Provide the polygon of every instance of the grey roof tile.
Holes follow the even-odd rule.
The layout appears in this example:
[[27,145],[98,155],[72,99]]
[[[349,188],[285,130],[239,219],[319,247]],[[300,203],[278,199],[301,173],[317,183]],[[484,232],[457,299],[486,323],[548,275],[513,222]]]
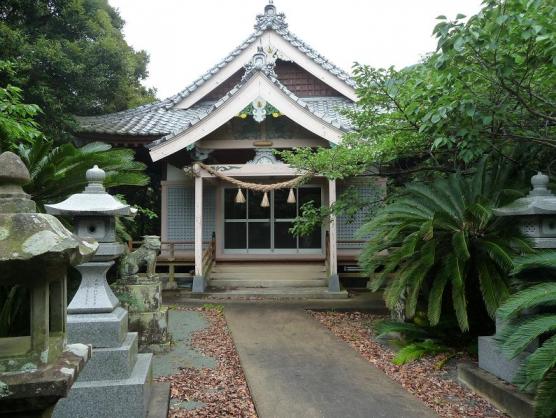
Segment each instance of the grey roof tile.
[[250,35],[246,40],[237,47],[225,58],[217,64],[209,71],[179,93],[169,98],[166,106],[171,107],[190,95],[196,88],[196,86],[200,86],[223,68],[226,64],[230,62],[256,41],[266,30],[272,29],[293,46],[302,52],[323,68],[353,88],[355,87],[355,82],[349,74],[335,65],[298,37],[288,30],[288,25],[285,20],[285,15],[281,13],[275,14],[262,14],[257,16],[257,22],[255,25],[255,32]]

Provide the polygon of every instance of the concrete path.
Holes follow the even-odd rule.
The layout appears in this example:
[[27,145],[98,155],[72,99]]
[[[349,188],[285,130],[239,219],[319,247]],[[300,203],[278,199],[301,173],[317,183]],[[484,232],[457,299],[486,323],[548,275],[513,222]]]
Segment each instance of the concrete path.
[[241,360],[250,389],[260,418],[289,417],[303,418],[322,417],[338,418],[375,417],[404,418],[415,417],[424,418],[437,417],[432,411],[364,359],[353,349],[330,333],[300,308],[266,305],[231,304],[226,306],[224,312]]

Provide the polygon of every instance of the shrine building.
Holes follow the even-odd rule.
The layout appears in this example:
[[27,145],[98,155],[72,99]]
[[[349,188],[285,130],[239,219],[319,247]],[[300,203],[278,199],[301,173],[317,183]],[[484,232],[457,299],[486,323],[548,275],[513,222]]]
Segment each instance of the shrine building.
[[115,145],[146,148],[153,163],[161,167],[161,240],[163,245],[159,263],[170,265],[170,282],[176,277],[175,267],[191,265],[194,293],[208,290],[233,291],[255,289],[311,297],[346,297],[338,278],[355,270],[363,242],[355,234],[366,218],[368,213],[362,212],[351,218],[333,217],[306,237],[293,235],[290,230],[303,205],[311,200],[316,207],[333,204],[341,193],[351,187],[364,199],[377,199],[384,190],[384,180],[362,176],[336,182],[316,174],[306,179],[306,173],[283,163],[274,151],[304,147],[333,147],[341,142],[344,135],[355,129],[342,111],[354,108],[357,101],[354,81],[349,74],[336,66],[290,31],[284,16],[271,1],[256,18],[255,31],[225,58],[184,89],[172,97],[133,109],[107,115],[79,118],[80,129],[77,135],[80,141],[104,141]]

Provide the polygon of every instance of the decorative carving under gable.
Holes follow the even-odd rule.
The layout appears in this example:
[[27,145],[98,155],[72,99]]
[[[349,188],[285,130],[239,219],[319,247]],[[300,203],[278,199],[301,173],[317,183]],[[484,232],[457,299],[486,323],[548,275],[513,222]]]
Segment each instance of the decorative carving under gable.
[[252,115],[254,120],[258,123],[262,122],[266,119],[267,115],[272,115],[275,119],[283,115],[277,109],[265,100],[260,97],[256,99],[248,106],[238,115],[242,119],[246,119],[248,115]]
[[196,161],[205,161],[210,155],[213,151],[212,149],[206,149],[195,146],[192,151],[192,158]]
[[274,149],[263,148],[259,148],[254,152],[256,152],[255,156],[252,160],[245,163],[251,165],[268,164],[284,164],[274,156]]
[[259,46],[251,61],[244,66],[245,70],[245,73],[241,81],[242,83],[249,79],[256,71],[260,71],[273,80],[277,78],[275,71],[275,60],[271,60],[267,59],[267,54],[264,52],[263,47]]
[[256,122],[260,123],[266,119],[267,112],[266,111],[266,107],[267,103],[264,99],[260,98],[258,98],[252,102],[253,110],[253,114],[252,112],[253,117]]

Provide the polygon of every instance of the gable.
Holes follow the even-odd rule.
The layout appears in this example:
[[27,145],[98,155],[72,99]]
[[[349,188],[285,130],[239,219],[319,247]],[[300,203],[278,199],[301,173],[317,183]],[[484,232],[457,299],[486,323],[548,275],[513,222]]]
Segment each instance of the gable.
[[328,142],[339,144],[344,133],[340,123],[327,122],[310,110],[306,103],[297,98],[277,81],[273,81],[265,76],[262,72],[259,71],[241,85],[237,86],[218,102],[213,107],[207,115],[194,124],[180,132],[171,135],[153,143],[149,146],[151,158],[156,161],[166,157],[194,144],[201,139],[212,133],[237,115],[255,100],[264,100],[273,106],[297,124]]
[[[232,78],[237,76],[237,72],[247,63],[260,47],[269,55],[279,60],[292,62],[337,93],[336,95],[345,97],[356,103],[355,82],[350,75],[335,65],[295,35],[289,31],[284,14],[276,12],[276,7],[270,2],[264,9],[264,14],[257,15],[256,31],[225,58],[186,88],[172,97],[168,98],[168,109],[187,109],[194,105]],[[320,88],[329,96],[329,90]]]

